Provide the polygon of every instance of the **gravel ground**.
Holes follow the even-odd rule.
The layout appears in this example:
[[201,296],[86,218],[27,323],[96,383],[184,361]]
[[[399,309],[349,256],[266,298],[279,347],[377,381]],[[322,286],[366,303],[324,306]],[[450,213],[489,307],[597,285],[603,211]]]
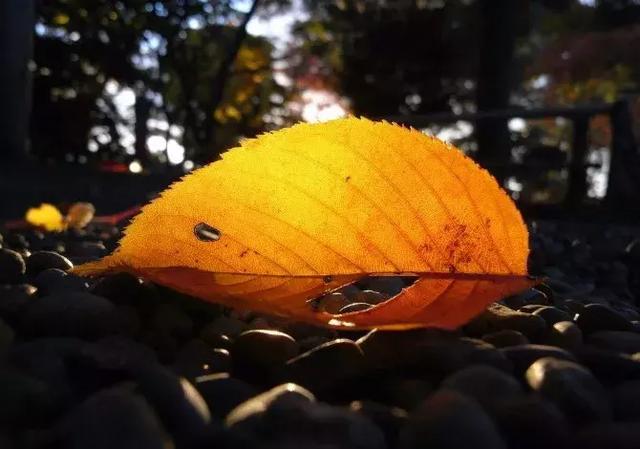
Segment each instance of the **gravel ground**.
[[[96,258],[113,249],[121,231],[117,228],[91,228],[59,234],[1,232],[0,239],[0,448],[318,448],[374,449],[595,448],[640,449],[640,232],[636,229],[546,223],[531,223],[532,237],[531,273],[547,276],[545,283],[493,306],[458,332],[423,330],[404,332],[339,332],[223,309],[125,275],[114,275],[90,282],[66,272],[75,264]],[[327,296],[311,305],[331,311],[363,309],[385,299],[412,280],[375,278]]]

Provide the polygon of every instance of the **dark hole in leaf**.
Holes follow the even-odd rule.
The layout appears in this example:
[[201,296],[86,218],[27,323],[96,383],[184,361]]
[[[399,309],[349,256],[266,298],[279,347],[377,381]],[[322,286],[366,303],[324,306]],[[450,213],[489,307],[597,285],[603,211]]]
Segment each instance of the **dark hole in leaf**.
[[221,234],[219,230],[203,222],[199,222],[194,228],[194,233],[198,239],[202,241],[209,242],[216,241],[220,239]]

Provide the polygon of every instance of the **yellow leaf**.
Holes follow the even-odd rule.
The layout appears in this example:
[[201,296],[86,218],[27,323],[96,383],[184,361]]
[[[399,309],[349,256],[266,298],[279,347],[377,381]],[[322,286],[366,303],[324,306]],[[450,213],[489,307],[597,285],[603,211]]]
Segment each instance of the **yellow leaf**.
[[[224,154],[222,159],[190,174],[164,192],[161,197],[145,207],[127,229],[117,251],[103,260],[78,267],[76,272],[89,275],[124,270],[192,295],[238,308],[265,312],[335,327],[398,329],[429,326],[453,328],[467,321],[492,302],[533,284],[527,276],[528,234],[520,214],[510,198],[488,173],[453,147],[417,131],[384,122],[350,118],[318,124],[300,124],[250,140]],[[307,305],[307,300],[371,274],[403,275],[411,273],[421,276],[417,282],[390,300],[365,311],[336,315],[314,311]]]
[[36,208],[31,208],[26,212],[25,219],[26,221],[35,226],[41,227],[49,231],[62,231],[65,227],[64,218],[60,211],[54,206],[48,203],[44,203]]
[[69,16],[63,13],[59,13],[55,15],[53,19],[53,24],[61,26],[66,25],[69,21],[70,20]]

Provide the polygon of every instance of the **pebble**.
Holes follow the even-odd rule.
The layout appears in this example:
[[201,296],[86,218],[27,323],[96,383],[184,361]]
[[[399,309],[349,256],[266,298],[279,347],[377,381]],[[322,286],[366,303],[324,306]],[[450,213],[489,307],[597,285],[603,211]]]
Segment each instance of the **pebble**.
[[408,413],[404,409],[396,407],[391,407],[370,401],[353,401],[349,406],[350,411],[360,414],[366,417],[381,430],[384,434],[387,447],[394,447],[396,441],[400,430],[405,423],[408,417]]
[[186,340],[192,336],[194,324],[191,318],[176,304],[165,303],[157,306],[151,318],[151,324],[152,328],[161,333],[170,336],[179,340]]
[[362,311],[367,310],[373,307],[373,305],[365,302],[354,302],[343,307],[339,310],[339,314],[342,314]]
[[319,298],[317,304],[318,310],[333,314],[338,314],[343,307],[347,306],[350,302],[349,298],[345,294],[341,292],[333,292]]
[[87,290],[88,286],[86,279],[73,274],[69,274],[62,270],[54,268],[49,269],[45,269],[33,278],[32,282],[35,287],[37,287],[39,296],[44,296],[54,294],[70,292],[77,292]]
[[602,382],[609,383],[615,383],[626,380],[635,379],[640,379],[640,360],[634,360],[633,356],[614,352],[589,345],[584,345],[573,351],[580,362],[595,374]]
[[530,387],[555,404],[562,410],[569,420],[578,424],[584,424],[596,421],[609,419],[612,413],[607,395],[603,387],[588,369],[574,362],[551,357],[544,357],[533,363],[525,373],[525,377]]
[[226,335],[219,333],[215,331],[210,328],[205,328],[200,331],[199,338],[210,346],[214,348],[226,349],[229,350],[232,344],[232,340]]
[[395,377],[391,376],[383,382],[379,382],[376,386],[376,394],[380,395],[380,398],[384,403],[410,411],[414,409],[435,390],[432,383],[424,379],[418,378]]
[[259,391],[256,387],[236,378],[230,377],[228,373],[217,373],[199,377],[195,379],[194,385],[208,405],[211,415],[215,418],[221,420],[234,408],[252,397],[257,395]]
[[535,341],[541,338],[545,334],[547,327],[546,322],[540,317],[526,313],[512,310],[505,306],[495,303],[490,306],[486,311],[466,325],[466,329],[469,335],[476,335],[480,336],[492,332],[509,329],[519,331],[531,341]]
[[521,332],[513,330],[506,329],[506,330],[499,331],[483,335],[482,340],[498,348],[528,344],[529,340]]
[[146,365],[138,367],[132,374],[138,386],[137,390],[155,410],[163,425],[175,441],[177,447],[190,446],[200,441],[207,434],[207,427],[211,420],[211,414],[205,401],[194,386],[185,379],[175,375],[168,370],[158,365]]
[[590,334],[587,339],[587,342],[595,346],[614,351],[630,354],[640,352],[640,333],[624,331],[600,331]]
[[611,400],[615,418],[619,421],[640,421],[640,380],[636,380],[634,381],[627,381],[619,384],[611,391]]
[[280,400],[294,398],[298,400],[311,402],[315,402],[315,397],[310,391],[299,385],[292,383],[285,383],[253,397],[235,407],[225,418],[225,425],[231,427],[242,423],[243,421],[252,419],[256,415],[264,413],[275,401]]
[[561,348],[552,346],[535,344],[525,344],[527,345],[514,346],[502,348],[501,351],[513,364],[516,373],[524,373],[535,361],[544,357],[553,357],[557,359],[572,361],[576,361],[575,356]]
[[34,276],[46,269],[59,269],[65,271],[67,271],[73,268],[73,264],[70,260],[58,253],[53,251],[35,251],[26,260],[26,271],[30,276]]
[[0,412],[0,428],[18,428],[41,424],[47,418],[55,411],[55,400],[54,395],[45,382],[26,373],[4,364],[0,364]]
[[330,388],[355,377],[364,370],[364,355],[362,349],[353,341],[346,339],[336,339],[312,349],[289,360],[286,365],[286,376],[297,382],[309,387],[313,391]]
[[600,423],[581,429],[576,436],[573,443],[575,448],[586,449],[600,449],[604,448],[611,449],[640,449],[640,426],[636,423],[623,422],[625,423]]
[[231,347],[231,353],[233,357],[233,372],[234,376],[259,384],[272,378],[274,373],[282,369],[287,361],[295,357],[299,351],[299,347],[296,341],[288,334],[279,331],[262,329],[245,331],[236,338]]
[[117,323],[114,319],[114,306],[107,299],[84,292],[70,292],[46,296],[33,301],[28,308],[25,317],[25,329],[30,335],[39,336],[75,336],[83,338],[96,338],[113,333],[117,330]]
[[101,391],[89,398],[74,410],[59,428],[62,438],[63,447],[79,449],[83,448],[106,449],[114,448],[131,449],[145,448],[154,449],[169,449],[173,447],[172,442],[161,425],[154,411],[144,399],[122,388],[114,388]]
[[572,316],[566,312],[555,307],[547,306],[539,308],[533,312],[533,315],[538,316],[544,319],[548,326],[552,326],[559,322],[567,321],[571,321]]
[[492,410],[492,417],[498,426],[510,449],[563,449],[569,446],[570,440],[570,430],[567,422],[561,411],[552,403],[534,395],[511,398],[501,402],[497,407]]
[[505,449],[507,446],[492,420],[476,402],[457,392],[444,390],[435,393],[409,415],[406,425],[400,430],[398,449],[420,449],[427,448],[450,449]]
[[225,335],[232,339],[236,337],[249,328],[248,327],[247,323],[239,319],[221,315],[205,325],[201,332],[202,334],[207,333],[213,333]]
[[26,271],[26,265],[23,258],[18,252],[8,249],[0,248],[0,284],[16,284],[21,282]]
[[121,304],[136,305],[143,302],[143,298],[147,298],[150,294],[148,290],[143,284],[140,279],[127,273],[117,273],[108,275],[100,278],[90,287],[90,293],[107,298],[115,304]]
[[367,289],[359,292],[354,298],[354,302],[359,303],[365,303],[373,305],[378,304],[387,300],[391,297],[389,294],[382,293],[378,291],[374,290]]
[[490,366],[480,365],[473,365],[465,368],[452,374],[443,380],[439,388],[443,389],[454,390],[470,398],[474,399],[486,409],[491,410],[499,403],[522,395],[523,391],[522,387],[516,379],[502,371]]
[[582,344],[583,340],[582,330],[572,321],[561,321],[554,324],[550,329],[545,341],[547,344],[555,346],[571,351],[577,348]]
[[198,339],[193,339],[186,343],[177,353],[173,366],[173,370],[179,375],[191,380],[204,375],[223,372],[229,372],[231,369],[231,357],[228,350],[219,348],[213,348],[203,341]]
[[575,322],[581,329],[584,334],[590,334],[599,331],[613,330],[614,331],[633,331],[633,324],[623,316],[609,307],[599,304],[588,304],[575,316]]
[[545,293],[535,288],[532,288],[527,290],[520,294],[507,297],[501,301],[505,305],[513,310],[517,310],[526,305],[533,304],[547,305],[550,303],[549,299]]
[[0,360],[2,360],[4,355],[7,353],[15,337],[15,333],[11,326],[7,324],[0,318]]

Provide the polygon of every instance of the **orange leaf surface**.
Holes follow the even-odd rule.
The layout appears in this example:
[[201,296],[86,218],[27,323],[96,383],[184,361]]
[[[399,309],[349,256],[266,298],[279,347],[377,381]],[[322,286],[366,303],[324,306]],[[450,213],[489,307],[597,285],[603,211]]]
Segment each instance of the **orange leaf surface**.
[[[76,273],[91,275],[116,271],[127,271],[200,298],[238,308],[264,312],[335,327],[400,329],[426,326],[454,328],[468,321],[492,302],[533,284],[527,276],[528,234],[520,214],[512,201],[487,172],[453,147],[417,131],[384,122],[347,118],[319,124],[301,124],[249,140],[224,154],[221,159],[186,176],[141,210],[126,230],[118,249],[105,259],[76,267]],[[307,304],[308,299],[370,275],[420,275],[418,281],[388,301],[365,311],[336,315],[315,311]]]

